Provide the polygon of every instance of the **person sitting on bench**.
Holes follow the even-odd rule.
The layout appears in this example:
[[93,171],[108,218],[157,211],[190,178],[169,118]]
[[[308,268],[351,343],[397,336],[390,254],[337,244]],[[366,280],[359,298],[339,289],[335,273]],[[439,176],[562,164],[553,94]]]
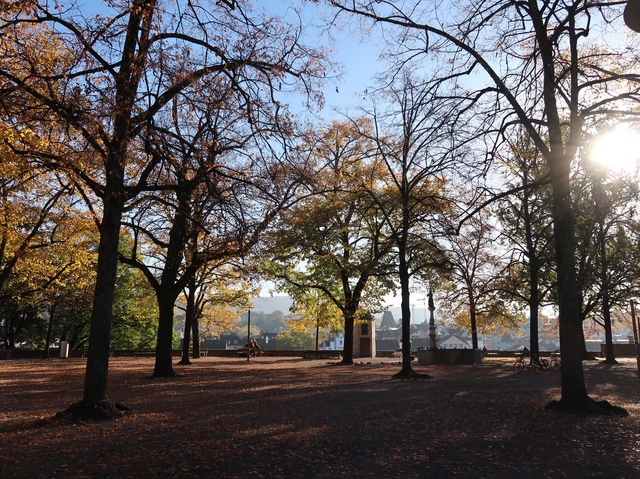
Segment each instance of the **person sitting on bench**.
[[251,338],[246,346],[250,352],[253,358],[254,357],[258,354],[262,354],[262,351],[257,342],[255,338]]

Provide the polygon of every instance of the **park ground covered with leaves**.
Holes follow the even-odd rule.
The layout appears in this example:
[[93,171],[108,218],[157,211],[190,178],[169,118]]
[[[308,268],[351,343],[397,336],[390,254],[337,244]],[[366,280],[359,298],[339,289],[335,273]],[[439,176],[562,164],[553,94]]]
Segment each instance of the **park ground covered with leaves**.
[[623,359],[619,365],[609,366],[599,361],[585,363],[586,380],[591,397],[625,407],[629,417],[567,415],[544,409],[547,402],[560,394],[559,372],[538,375],[529,371],[515,375],[508,360],[490,360],[479,366],[415,366],[416,371],[434,376],[428,380],[392,380],[400,365],[379,359],[349,367],[339,367],[326,362],[284,358],[258,358],[249,363],[240,359],[204,358],[189,366],[177,366],[177,379],[149,379],[154,359],[112,358],[110,366],[110,398],[131,408],[132,412],[118,420],[75,424],[54,415],[81,397],[85,367],[84,359],[0,361],[0,478],[48,477],[99,478],[200,477],[278,477],[297,478],[376,477],[486,477],[582,477],[635,478],[640,476],[640,385],[635,360]]

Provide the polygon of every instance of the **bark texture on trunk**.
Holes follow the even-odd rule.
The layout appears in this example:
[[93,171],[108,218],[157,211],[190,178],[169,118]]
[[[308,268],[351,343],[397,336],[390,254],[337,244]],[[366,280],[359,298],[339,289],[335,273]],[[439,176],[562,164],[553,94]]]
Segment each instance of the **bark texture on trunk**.
[[587,393],[582,363],[582,350],[584,343],[578,291],[575,272],[574,221],[569,186],[570,174],[567,162],[560,159],[550,165],[553,193],[553,209],[555,250],[557,262],[557,277],[561,355],[562,359],[561,380],[562,395],[560,401],[553,401],[547,405],[548,408],[571,412],[578,412],[628,415],[624,409],[610,405],[607,401],[596,402],[589,397]]
[[110,337],[112,310],[118,261],[118,250],[122,204],[115,194],[113,198],[105,198],[102,222],[100,228],[100,238],[98,250],[98,260],[95,291],[94,296],[89,339],[83,400],[70,406],[65,412],[73,415],[73,419],[77,421],[92,419],[107,419],[121,416],[129,410],[124,406],[110,401],[107,395]]
[[200,356],[199,330],[198,319],[197,315],[195,315],[192,320],[191,326],[192,332],[193,355],[194,358],[199,358]]
[[355,311],[347,310],[343,312],[345,323],[345,333],[343,354],[343,358],[340,362],[340,364],[345,365],[350,365],[354,364],[353,357],[353,340],[354,334],[353,334],[355,319]]
[[172,366],[172,351],[173,333],[174,311],[175,297],[171,294],[158,295],[159,317],[159,322],[156,352],[156,359],[153,377],[175,377],[176,374]]
[[[192,324],[195,313],[195,289],[190,287],[187,297],[187,301],[185,313],[184,332],[183,339],[182,358],[179,364],[184,365],[191,365],[190,354],[190,348]],[[199,357],[199,350],[197,355],[194,347],[193,358]],[[194,345],[195,347],[195,340]]]
[[469,296],[469,308],[470,318],[472,337],[472,346],[473,350],[478,350],[477,325],[477,314],[475,301],[473,295],[473,290],[471,285],[468,286]]
[[410,277],[409,268],[406,259],[406,247],[402,247],[402,242],[399,251],[399,274],[401,289],[402,334],[402,366],[401,371],[393,376],[395,379],[419,379],[417,378],[428,379],[432,377],[428,375],[416,373],[413,369],[411,364],[412,360],[411,351],[411,332],[410,328],[411,324],[410,296],[409,281]]
[[617,364],[615,357],[613,346],[613,342],[612,325],[610,311],[610,302],[609,285],[606,256],[606,238],[604,226],[603,214],[598,214],[599,229],[598,234],[598,239],[601,265],[600,270],[600,279],[602,294],[602,308],[605,336],[605,363],[612,364]]

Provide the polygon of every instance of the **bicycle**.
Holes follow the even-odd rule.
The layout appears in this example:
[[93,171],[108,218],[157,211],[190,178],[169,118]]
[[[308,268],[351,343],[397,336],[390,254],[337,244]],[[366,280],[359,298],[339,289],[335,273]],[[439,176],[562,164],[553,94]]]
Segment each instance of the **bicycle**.
[[521,372],[525,369],[530,369],[534,370],[537,374],[542,374],[548,371],[550,367],[549,362],[545,359],[539,359],[538,363],[532,360],[528,363],[524,361],[524,353],[515,353],[516,360],[513,366],[513,370],[517,373]]
[[556,371],[560,371],[561,367],[560,354],[553,351],[550,355],[550,367],[554,369]]

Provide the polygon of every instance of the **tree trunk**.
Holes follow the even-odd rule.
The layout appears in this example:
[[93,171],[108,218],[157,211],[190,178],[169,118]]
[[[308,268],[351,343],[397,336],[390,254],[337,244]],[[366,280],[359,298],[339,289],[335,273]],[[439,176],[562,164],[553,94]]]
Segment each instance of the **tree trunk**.
[[539,327],[538,294],[538,273],[539,269],[538,262],[535,251],[531,251],[532,255],[529,260],[530,274],[530,295],[529,299],[530,321],[530,348],[532,360],[537,362],[539,358],[539,338],[538,331]]
[[[195,288],[192,288],[193,284],[190,284],[188,292],[185,314],[182,358],[179,364],[184,365],[191,365],[190,356],[190,344],[193,319],[195,312]],[[192,357],[196,358],[195,351]]]
[[162,291],[166,288],[160,288],[158,297],[159,315],[158,335],[157,339],[155,369],[154,367],[153,377],[175,377],[176,374],[172,366],[172,351],[173,333],[174,315],[175,295],[168,292],[162,295]]
[[607,272],[606,249],[606,238],[604,226],[604,214],[600,210],[600,202],[597,200],[596,205],[598,212],[598,220],[599,224],[598,233],[598,238],[600,254],[600,279],[602,295],[602,308],[605,336],[605,363],[612,364],[617,364],[614,353],[613,344],[612,325],[610,311],[610,307],[609,284]]
[[345,323],[345,333],[343,353],[343,358],[340,364],[346,365],[350,365],[354,364],[353,357],[353,338],[354,324],[355,310],[351,309],[350,305],[348,305],[343,312],[344,319]]
[[319,323],[320,322],[316,321],[316,333],[315,350],[317,354],[319,350]]
[[[526,249],[526,255],[528,259],[529,271],[530,293],[529,298],[530,324],[530,345],[531,357],[533,361],[538,362],[539,358],[539,316],[538,279],[540,267],[538,257],[539,252],[535,249],[532,230],[533,216],[529,208],[532,195],[531,189],[525,188],[523,195],[524,218]],[[524,167],[523,176],[523,186],[527,188],[530,184],[529,180],[528,169]]]
[[550,165],[553,193],[553,210],[555,251],[557,262],[557,279],[559,310],[559,320],[562,366],[561,374],[562,392],[561,402],[564,408],[579,410],[584,406],[588,397],[584,380],[581,355],[582,327],[580,319],[575,268],[574,224],[569,185],[570,177],[567,162],[559,158],[556,165]]
[[411,319],[410,302],[409,279],[409,273],[406,260],[402,251],[400,259],[399,274],[401,289],[402,339],[402,370],[396,375],[399,377],[412,377],[414,372],[411,363],[411,333],[410,329]]
[[191,365],[190,354],[191,332],[191,326],[188,320],[185,315],[185,322],[183,330],[182,358],[178,364],[183,365]]
[[411,364],[412,360],[411,353],[411,332],[410,328],[411,322],[409,281],[410,277],[409,268],[406,259],[406,241],[401,241],[398,249],[399,261],[399,268],[398,270],[401,288],[401,303],[402,325],[402,366],[401,371],[393,376],[394,378],[401,379],[430,378],[430,376],[423,374],[419,374],[414,371]]
[[191,324],[192,332],[191,337],[192,335],[193,355],[194,358],[200,358],[200,355],[199,331],[198,314],[194,314]]
[[590,398],[587,393],[582,364],[582,348],[584,343],[578,298],[575,267],[574,226],[574,218],[571,204],[569,162],[562,158],[558,158],[550,163],[553,194],[553,211],[555,250],[557,265],[557,279],[560,335],[562,364],[561,373],[561,385],[562,395],[560,401],[552,401],[546,407],[569,412],[576,412],[629,414],[623,409],[613,406],[604,401],[597,403]]
[[610,311],[610,307],[608,285],[603,292],[602,299],[603,316],[605,335],[605,363],[610,364],[616,364],[618,363],[615,357],[613,345],[612,324]]
[[[105,197],[100,233],[96,282],[90,329],[83,399],[69,407],[65,412],[73,414],[74,420],[105,419],[120,416],[128,410],[126,407],[110,401],[107,395],[110,337],[112,310],[118,261],[119,236],[123,202],[118,194],[113,192]],[[112,171],[106,182],[113,181],[121,186],[122,175]],[[118,191],[117,187],[111,190]]]
[[115,107],[113,115],[113,133],[105,160],[105,185],[102,196],[103,204],[103,215],[100,228],[96,282],[91,321],[86,373],[83,399],[66,410],[77,420],[96,418],[103,419],[122,415],[129,408],[110,402],[106,396],[108,375],[110,336],[113,303],[117,271],[119,238],[122,214],[126,200],[124,181],[131,132],[130,128],[138,87],[146,57],[147,51],[136,52],[137,48],[148,35],[148,28],[142,31],[140,26],[146,23],[150,26],[156,6],[156,0],[143,1],[135,0],[128,21],[126,37],[123,46],[121,64],[117,74],[115,88]]
[[[536,0],[529,0],[528,4],[533,22],[541,56],[543,73],[543,98],[547,116],[547,124],[549,139],[549,150],[545,156],[549,169],[552,189],[555,254],[557,263],[557,280],[560,336],[562,363],[561,376],[562,396],[560,401],[552,401],[547,407],[570,412],[604,412],[608,408],[594,402],[587,395],[581,356],[582,340],[582,322],[579,314],[581,310],[577,288],[575,262],[574,214],[572,209],[570,187],[570,173],[572,156],[567,156],[566,148],[570,150],[572,145],[565,145],[559,109],[556,100],[556,62],[553,42],[548,38],[548,30]],[[572,32],[570,39],[571,54],[574,56],[576,47],[575,24],[568,26]],[[577,91],[574,87],[571,93],[572,105],[577,105]],[[573,127],[580,127],[580,120],[572,113]],[[572,75],[576,74],[576,70],[572,70]]]
[[471,328],[472,338],[472,347],[474,351],[478,349],[477,328],[476,306],[471,285],[468,286],[469,296],[469,308]]
[[186,216],[191,210],[188,190],[178,191],[178,207],[175,212],[171,229],[169,235],[169,239],[164,267],[159,285],[156,289],[159,308],[159,320],[156,353],[156,362],[153,377],[175,377],[176,375],[172,367],[172,350],[174,319],[174,304],[182,289],[178,284],[178,277],[182,264],[187,243],[187,233],[189,222]]

